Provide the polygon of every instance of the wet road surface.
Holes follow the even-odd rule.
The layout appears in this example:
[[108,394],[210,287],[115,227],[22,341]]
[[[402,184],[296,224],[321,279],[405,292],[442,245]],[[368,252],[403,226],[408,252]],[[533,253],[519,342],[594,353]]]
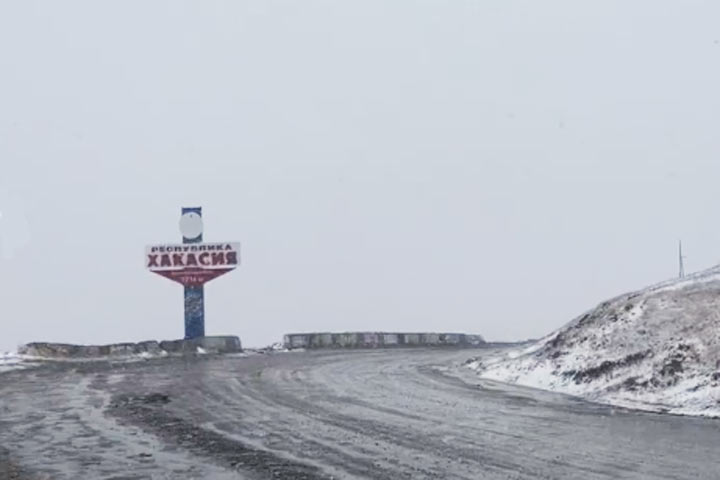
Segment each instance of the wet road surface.
[[167,359],[127,364],[92,363],[55,365],[0,375],[0,478],[32,479],[347,479],[720,479],[720,421],[640,413],[591,404],[560,395],[481,381],[460,365],[470,357],[485,354],[477,350],[382,350]]

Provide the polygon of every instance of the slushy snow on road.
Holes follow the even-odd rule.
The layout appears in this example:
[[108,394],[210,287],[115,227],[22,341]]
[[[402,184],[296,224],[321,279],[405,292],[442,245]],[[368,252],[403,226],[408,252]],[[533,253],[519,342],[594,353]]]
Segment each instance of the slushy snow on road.
[[511,351],[492,359],[477,360],[468,364],[485,378],[579,396],[597,402],[626,407],[679,414],[720,417],[720,266],[703,272],[615,298],[584,314],[556,332],[528,347]]

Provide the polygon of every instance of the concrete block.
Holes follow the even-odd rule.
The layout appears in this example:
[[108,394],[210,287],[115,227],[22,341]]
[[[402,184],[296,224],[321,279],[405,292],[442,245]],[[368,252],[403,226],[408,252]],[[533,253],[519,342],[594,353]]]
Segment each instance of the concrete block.
[[309,346],[309,337],[306,335],[291,335],[290,338],[290,342],[285,344],[290,346],[287,348],[305,348]]
[[160,348],[170,354],[190,354],[197,353],[199,347],[203,349],[206,353],[225,354],[242,352],[241,340],[236,336],[207,336],[194,339],[184,339],[160,342]]
[[440,335],[440,342],[441,344],[450,345],[459,345],[461,342],[461,335],[459,334],[443,334],[445,335]]
[[234,353],[242,353],[242,347],[240,338],[236,336],[208,336],[195,339],[197,346],[203,348],[206,352],[211,353],[225,354]]
[[333,345],[333,338],[332,334],[328,333],[322,333],[318,334],[314,334],[310,336],[309,341],[311,348],[331,348]]
[[358,334],[354,333],[343,333],[337,335],[336,340],[337,346],[344,348],[356,347],[358,343]]
[[468,345],[475,346],[479,346],[486,343],[483,337],[479,335],[466,335],[466,341]]
[[109,356],[132,356],[134,353],[134,344],[128,343],[123,343],[121,344],[114,344],[109,346]]
[[158,355],[162,354],[160,347],[159,342],[155,341],[146,341],[135,344],[134,352],[137,354],[141,354],[145,353],[153,355]]
[[377,333],[361,333],[362,341],[362,345],[366,347],[372,347],[370,348],[378,347],[380,343],[379,336]]
[[420,334],[405,334],[403,335],[404,339],[404,344],[409,345],[415,345],[415,346],[420,344]]
[[182,353],[187,346],[184,342],[184,340],[174,340],[170,341],[166,340],[159,343],[161,350],[162,350],[170,354],[177,354]]
[[399,344],[398,335],[396,334],[383,334],[382,337],[382,341],[383,345],[390,346],[395,346]]

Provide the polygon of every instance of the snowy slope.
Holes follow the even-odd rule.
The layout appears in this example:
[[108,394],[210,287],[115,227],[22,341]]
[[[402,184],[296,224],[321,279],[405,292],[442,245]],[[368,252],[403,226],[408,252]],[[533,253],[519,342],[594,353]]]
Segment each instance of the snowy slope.
[[682,414],[720,417],[720,266],[680,280],[668,282],[610,300],[576,319],[556,332],[525,349],[512,351],[499,358],[475,361],[469,364],[487,378],[580,396],[595,401],[622,406]]

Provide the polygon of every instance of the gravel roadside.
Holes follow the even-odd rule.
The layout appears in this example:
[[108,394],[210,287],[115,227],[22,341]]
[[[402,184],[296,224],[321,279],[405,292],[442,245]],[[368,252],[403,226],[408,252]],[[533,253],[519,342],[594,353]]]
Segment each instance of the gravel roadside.
[[10,459],[9,452],[1,447],[0,449],[0,480],[36,480],[35,477],[32,477],[25,472],[13,461]]

